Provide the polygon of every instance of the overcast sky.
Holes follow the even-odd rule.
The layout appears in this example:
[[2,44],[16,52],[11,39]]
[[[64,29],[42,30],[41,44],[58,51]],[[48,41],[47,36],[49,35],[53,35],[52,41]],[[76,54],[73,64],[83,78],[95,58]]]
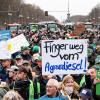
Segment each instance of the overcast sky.
[[[68,0],[23,0],[27,3],[34,4],[38,6],[45,11],[49,11],[49,14],[54,16],[58,19],[62,21],[63,20],[67,18],[67,14],[68,4]],[[94,7],[99,3],[100,3],[100,0],[69,0],[69,7],[71,16],[74,15],[81,15],[79,14],[83,15],[87,15],[92,9]],[[55,12],[57,11],[67,11],[65,12]]]

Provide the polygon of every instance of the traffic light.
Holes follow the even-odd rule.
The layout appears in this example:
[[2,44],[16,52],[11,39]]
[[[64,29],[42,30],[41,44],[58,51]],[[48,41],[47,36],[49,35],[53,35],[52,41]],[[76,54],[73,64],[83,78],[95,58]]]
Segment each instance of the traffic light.
[[48,16],[48,11],[45,11],[45,16]]

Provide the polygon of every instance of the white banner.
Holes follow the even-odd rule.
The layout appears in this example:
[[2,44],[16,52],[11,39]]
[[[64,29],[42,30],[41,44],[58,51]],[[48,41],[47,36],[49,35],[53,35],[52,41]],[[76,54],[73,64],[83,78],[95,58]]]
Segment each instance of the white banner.
[[22,46],[29,46],[29,44],[24,35],[22,34],[20,35],[8,40],[7,42],[8,48],[11,54],[16,53],[14,52],[20,51]]
[[7,45],[7,41],[1,41],[0,44],[0,59],[11,59],[11,55],[9,51],[8,50]]
[[45,75],[51,74],[55,75],[62,74],[79,74],[86,73],[87,67],[87,41],[89,40],[84,39],[80,39],[78,40],[42,40],[42,74]]

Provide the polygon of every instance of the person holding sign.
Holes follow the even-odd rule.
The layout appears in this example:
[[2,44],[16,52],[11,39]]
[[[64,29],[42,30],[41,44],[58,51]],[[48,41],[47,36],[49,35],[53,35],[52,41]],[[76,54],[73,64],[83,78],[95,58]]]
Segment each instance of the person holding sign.
[[87,75],[85,75],[85,80],[86,84],[85,82],[85,88],[93,90],[92,91],[92,92],[94,100],[100,100],[100,94],[98,96],[98,92],[99,94],[100,92],[100,87],[97,88],[97,86],[100,82],[100,79],[98,79],[97,74],[96,68],[92,67],[89,69],[88,68]]

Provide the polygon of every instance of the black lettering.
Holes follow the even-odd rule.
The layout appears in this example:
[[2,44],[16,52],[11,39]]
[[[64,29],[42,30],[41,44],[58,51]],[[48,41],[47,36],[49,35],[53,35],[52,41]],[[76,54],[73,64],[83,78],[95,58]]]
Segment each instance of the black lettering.
[[61,59],[68,60],[68,57],[70,57],[66,54],[63,55],[63,57],[60,53],[60,59],[63,60]]
[[73,54],[69,54],[69,60],[74,60],[76,57],[77,61],[79,58],[79,54],[77,53]]
[[85,46],[81,45],[80,46],[81,51],[77,53],[82,53],[84,49],[84,47]]
[[[51,52],[52,48],[51,46],[51,42],[55,42],[53,41],[45,41],[45,45],[44,48],[46,49],[46,53]],[[49,45],[48,46],[48,44],[49,44]],[[49,50],[50,50],[50,51],[49,52]]]
[[79,45],[80,44],[72,44],[74,45],[70,44],[69,47],[70,50],[74,50],[72,49],[78,50],[82,50],[76,53],[82,53],[84,48],[83,44]]
[[[60,44],[62,45],[58,44],[53,44],[51,48],[52,48],[52,53],[55,52],[57,52],[57,54],[53,55],[52,54],[49,56],[53,57],[56,57],[60,55],[60,50],[66,50],[67,47],[65,47],[69,44]],[[62,56],[61,59],[63,58]]]
[[73,53],[75,54],[67,54],[61,55],[60,53],[60,57],[61,61],[62,59],[67,60],[73,60],[77,59],[78,61],[79,57],[79,54],[77,53]]

